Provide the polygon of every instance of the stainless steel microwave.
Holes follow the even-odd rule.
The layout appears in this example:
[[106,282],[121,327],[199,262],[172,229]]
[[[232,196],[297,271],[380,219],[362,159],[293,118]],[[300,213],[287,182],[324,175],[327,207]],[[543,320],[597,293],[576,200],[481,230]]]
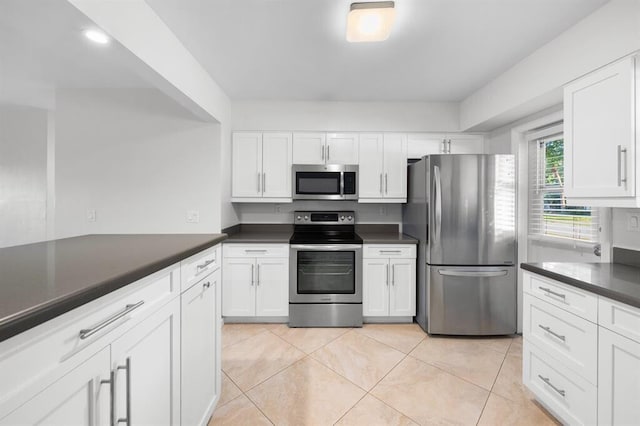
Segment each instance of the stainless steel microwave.
[[293,165],[293,199],[300,200],[358,200],[358,165]]

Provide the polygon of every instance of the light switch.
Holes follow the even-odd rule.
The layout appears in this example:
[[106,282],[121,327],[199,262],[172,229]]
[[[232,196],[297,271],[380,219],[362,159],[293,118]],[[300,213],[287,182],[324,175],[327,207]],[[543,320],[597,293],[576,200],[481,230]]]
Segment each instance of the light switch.
[[640,214],[636,213],[629,213],[627,216],[628,230],[633,231],[640,231]]
[[86,213],[86,217],[88,222],[94,222],[97,220],[97,216],[96,211],[95,209],[88,209]]
[[199,211],[195,210],[189,210],[191,211],[187,211],[187,223],[199,223]]

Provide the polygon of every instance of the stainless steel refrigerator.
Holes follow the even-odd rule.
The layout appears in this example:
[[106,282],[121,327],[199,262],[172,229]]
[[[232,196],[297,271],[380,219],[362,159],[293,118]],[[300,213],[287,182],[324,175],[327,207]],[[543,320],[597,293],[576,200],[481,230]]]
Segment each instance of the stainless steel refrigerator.
[[515,333],[517,325],[516,314],[517,306],[516,281],[515,176],[513,155],[430,155],[408,166],[408,202],[403,209],[403,232],[419,239],[418,254],[417,322],[430,334],[468,335],[498,335]]

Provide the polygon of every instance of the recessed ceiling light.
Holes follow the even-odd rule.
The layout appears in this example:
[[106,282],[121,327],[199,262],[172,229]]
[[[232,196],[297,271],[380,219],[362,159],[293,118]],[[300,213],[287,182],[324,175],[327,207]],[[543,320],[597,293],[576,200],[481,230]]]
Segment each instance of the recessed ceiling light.
[[394,1],[383,1],[381,2],[368,2],[352,3],[349,11],[347,23],[347,32],[346,37],[348,42],[368,42],[381,41],[385,40],[389,37],[395,17]]
[[110,40],[110,39],[105,33],[100,30],[93,29],[89,29],[84,31],[84,35],[90,40],[96,43],[101,44],[108,44]]

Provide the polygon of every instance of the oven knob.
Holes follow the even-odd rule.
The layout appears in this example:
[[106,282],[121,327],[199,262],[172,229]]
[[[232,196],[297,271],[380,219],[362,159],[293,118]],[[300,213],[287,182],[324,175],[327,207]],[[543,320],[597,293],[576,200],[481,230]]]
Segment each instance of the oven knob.
[[309,216],[305,215],[304,218],[305,221],[308,221],[309,220]]
[[296,220],[300,221],[302,218],[302,216],[298,215],[296,218]]
[[350,214],[347,218],[348,221],[352,221],[353,218]]
[[342,220],[340,221],[344,221],[345,220],[345,216],[343,214],[340,219]]

